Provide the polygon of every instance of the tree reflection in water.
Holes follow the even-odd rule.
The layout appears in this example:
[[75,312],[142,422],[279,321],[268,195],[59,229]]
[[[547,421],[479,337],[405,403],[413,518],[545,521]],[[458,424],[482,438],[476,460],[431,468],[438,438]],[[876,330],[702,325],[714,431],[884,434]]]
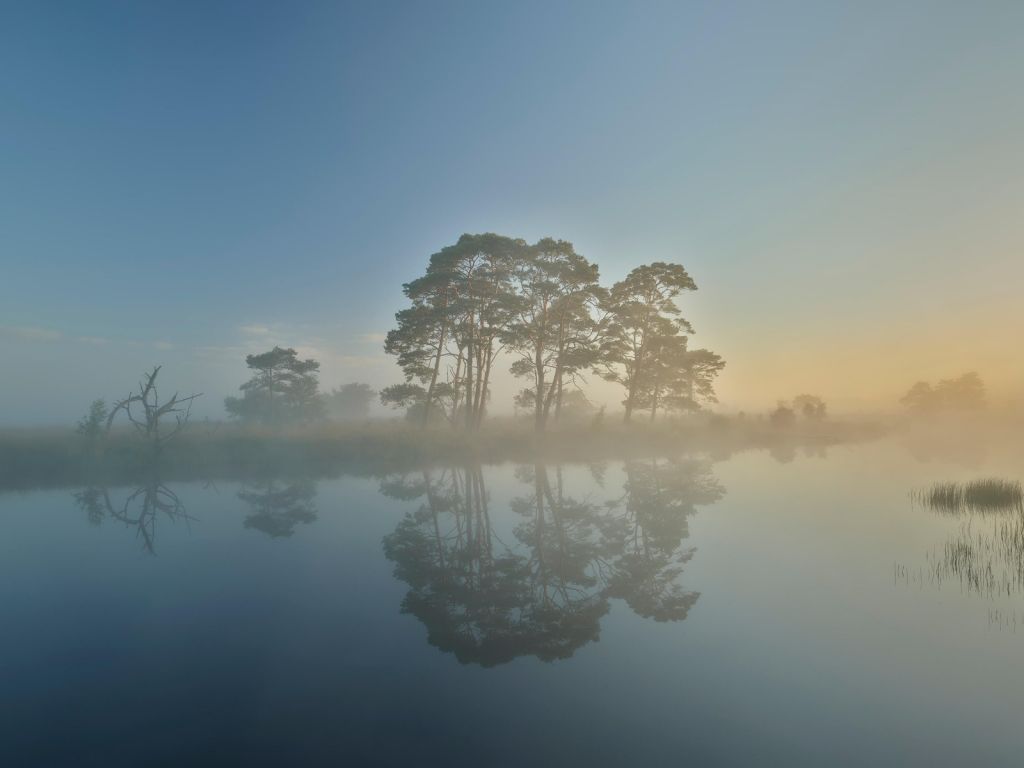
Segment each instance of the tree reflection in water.
[[683,619],[699,595],[684,588],[678,579],[694,550],[681,546],[688,533],[688,518],[700,506],[716,502],[725,492],[711,474],[709,461],[651,461],[627,463],[623,497],[602,505],[565,494],[562,468],[538,464],[521,468],[516,475],[531,491],[512,500],[511,508],[516,517],[511,540],[503,540],[492,525],[482,468],[474,464],[419,475],[387,478],[381,484],[382,493],[398,499],[424,499],[417,511],[408,514],[384,540],[385,555],[394,562],[396,575],[410,586],[401,609],[416,616],[427,628],[429,642],[462,662],[493,666],[526,655],[548,660],[566,658],[599,636],[600,619],[609,611],[609,599],[622,598],[636,614],[662,621]]
[[317,520],[317,511],[315,501],[317,491],[315,482],[307,479],[280,486],[277,481],[270,479],[257,486],[251,486],[239,491],[238,497],[251,507],[251,511],[244,520],[244,527],[258,530],[273,538],[287,537],[292,536],[298,524],[309,524]]
[[74,494],[77,505],[86,512],[89,522],[94,525],[99,525],[108,518],[135,530],[137,537],[141,539],[144,552],[155,554],[157,519],[164,519],[172,522],[183,521],[186,525],[196,519],[189,515],[179,497],[160,481],[158,473],[154,472],[144,484],[136,488],[119,502],[114,502],[108,488],[92,486]]

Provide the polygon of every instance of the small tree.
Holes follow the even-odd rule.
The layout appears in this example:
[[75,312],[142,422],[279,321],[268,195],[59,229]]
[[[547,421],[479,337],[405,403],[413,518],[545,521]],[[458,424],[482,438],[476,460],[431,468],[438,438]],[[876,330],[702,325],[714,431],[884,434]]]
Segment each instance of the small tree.
[[784,428],[792,426],[795,421],[796,416],[794,410],[787,405],[784,401],[779,401],[776,408],[769,416],[772,425],[777,427]]
[[94,451],[100,438],[104,431],[104,425],[108,414],[105,399],[96,399],[91,403],[88,413],[76,424],[76,433],[83,437],[89,450]]
[[229,415],[244,421],[278,424],[293,421],[311,421],[323,416],[324,407],[318,391],[318,375],[320,363],[313,359],[299,360],[295,349],[276,347],[266,353],[246,356],[246,364],[254,373],[251,379],[240,386],[243,398],[227,397],[224,403]]

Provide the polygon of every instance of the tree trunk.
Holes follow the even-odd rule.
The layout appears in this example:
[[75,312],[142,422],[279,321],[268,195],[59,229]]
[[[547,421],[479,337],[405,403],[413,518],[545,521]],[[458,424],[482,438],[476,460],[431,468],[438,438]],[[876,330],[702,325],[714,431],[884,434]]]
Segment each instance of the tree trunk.
[[445,340],[447,327],[446,324],[442,324],[438,342],[438,346],[433,369],[424,405],[422,421],[422,427],[428,426],[430,410],[433,404],[434,396]]
[[535,431],[540,432],[544,431],[545,413],[545,395],[546,391],[543,358],[543,344],[538,344],[535,351]]
[[467,338],[466,355],[466,379],[465,383],[466,397],[464,407],[466,411],[465,426],[467,430],[472,428],[473,413],[473,381],[474,353],[473,336],[475,319],[470,314],[469,323],[469,334]]

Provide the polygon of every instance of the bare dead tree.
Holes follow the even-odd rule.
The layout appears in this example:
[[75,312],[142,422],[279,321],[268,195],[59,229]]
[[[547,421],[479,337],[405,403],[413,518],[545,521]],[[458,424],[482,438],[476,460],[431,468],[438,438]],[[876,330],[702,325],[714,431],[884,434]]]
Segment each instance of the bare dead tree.
[[[124,411],[128,419],[150,444],[155,456],[159,454],[165,444],[178,435],[188,421],[193,401],[203,393],[195,393],[181,398],[176,391],[164,404],[160,402],[156,380],[162,366],[155,366],[150,373],[145,374],[138,387],[138,392],[134,392],[114,404],[107,418],[106,429],[108,433],[118,412]],[[167,430],[161,432],[161,420],[173,416],[175,424]]]

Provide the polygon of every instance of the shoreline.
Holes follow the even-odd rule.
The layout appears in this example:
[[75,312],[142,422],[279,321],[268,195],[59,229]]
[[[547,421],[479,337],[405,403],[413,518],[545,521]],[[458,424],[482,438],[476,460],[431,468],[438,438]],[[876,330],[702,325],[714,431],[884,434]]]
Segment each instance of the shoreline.
[[[874,421],[833,421],[800,423],[780,428],[764,420],[714,417],[707,419],[651,424],[616,424],[567,426],[539,434],[521,423],[497,421],[472,434],[445,428],[418,429],[398,420],[353,424],[335,423],[278,431],[218,423],[195,423],[165,447],[158,461],[159,477],[168,480],[228,480],[270,475],[289,477],[373,476],[446,464],[480,464],[556,462],[579,463],[704,454],[717,461],[746,450],[769,450],[784,458],[799,448],[819,448],[878,439],[888,431]],[[69,429],[26,428],[0,430],[0,492],[73,487],[97,482],[126,483],[151,476],[156,468],[140,437],[128,429],[111,432],[94,451]]]

